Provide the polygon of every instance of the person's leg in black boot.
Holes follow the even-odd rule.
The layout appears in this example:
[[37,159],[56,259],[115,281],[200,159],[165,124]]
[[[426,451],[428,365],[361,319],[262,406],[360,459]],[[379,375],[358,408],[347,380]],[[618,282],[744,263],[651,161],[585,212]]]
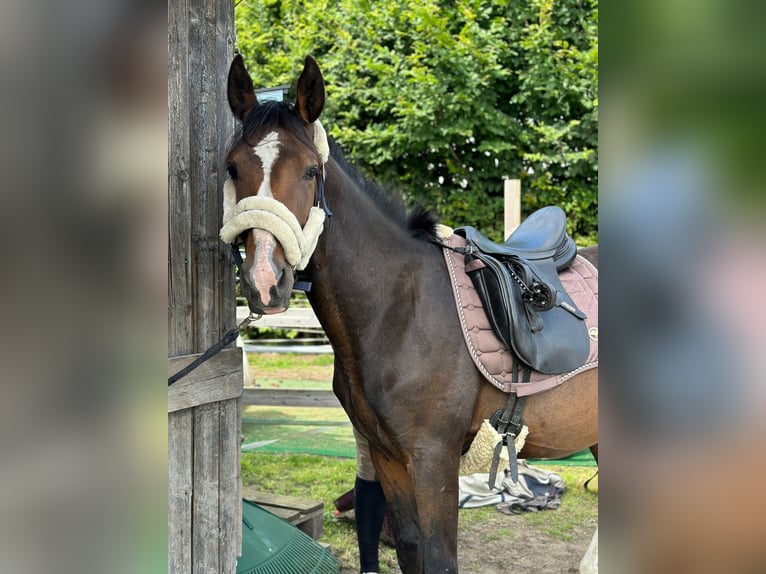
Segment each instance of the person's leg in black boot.
[[386,500],[380,482],[365,480],[357,476],[355,481],[354,504],[357,536],[360,558],[360,573],[379,573],[379,563],[378,554],[381,531],[386,510]]
[[377,479],[376,472],[371,460],[368,443],[366,439],[354,429],[354,433],[356,441],[357,469],[354,490],[354,499],[355,519],[360,560],[360,570],[362,574],[379,572],[379,556],[378,552],[381,532],[386,511],[386,500],[380,483]]

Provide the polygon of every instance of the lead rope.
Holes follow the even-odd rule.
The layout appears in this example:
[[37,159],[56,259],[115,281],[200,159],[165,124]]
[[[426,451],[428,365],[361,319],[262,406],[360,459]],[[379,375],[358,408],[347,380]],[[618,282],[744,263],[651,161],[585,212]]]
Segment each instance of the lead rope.
[[[238,337],[240,329],[247,327],[251,322],[259,320],[262,315],[250,312],[249,316],[235,327],[226,332],[222,338],[217,343],[210,347],[191,363],[168,378],[168,387],[187,375],[215,355],[232,342]],[[242,260],[238,247],[232,244],[232,253],[238,270],[241,269]]]

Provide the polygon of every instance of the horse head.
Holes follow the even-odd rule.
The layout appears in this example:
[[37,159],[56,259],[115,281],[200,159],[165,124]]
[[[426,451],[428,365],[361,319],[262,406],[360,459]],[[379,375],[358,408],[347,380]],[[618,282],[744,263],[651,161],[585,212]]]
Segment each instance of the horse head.
[[280,313],[288,307],[296,271],[305,268],[322,230],[325,215],[329,213],[323,199],[324,167],[329,155],[327,137],[318,119],[324,104],[324,81],[316,61],[308,55],[298,81],[295,105],[271,101],[258,103],[253,84],[241,57],[237,54],[231,65],[228,77],[228,99],[230,107],[241,127],[226,157],[227,178],[224,185],[224,211],[221,238],[228,243],[240,241],[245,245],[246,256],[241,269],[240,282],[251,311],[257,313]]

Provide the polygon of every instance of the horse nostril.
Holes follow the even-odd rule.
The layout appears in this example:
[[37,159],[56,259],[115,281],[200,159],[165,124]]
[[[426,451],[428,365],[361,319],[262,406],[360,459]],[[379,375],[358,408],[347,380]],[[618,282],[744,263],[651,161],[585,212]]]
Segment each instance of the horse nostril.
[[292,288],[292,271],[286,268],[283,268],[279,270],[277,278],[277,285],[280,292],[284,292]]

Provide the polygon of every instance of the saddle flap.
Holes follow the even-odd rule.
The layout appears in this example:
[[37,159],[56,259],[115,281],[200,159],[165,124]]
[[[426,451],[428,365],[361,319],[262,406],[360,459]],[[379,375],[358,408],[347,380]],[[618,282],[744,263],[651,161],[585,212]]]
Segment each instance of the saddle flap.
[[[575,369],[587,361],[590,348],[587,330],[584,320],[585,316],[577,307],[562,285],[552,259],[540,261],[504,261],[483,253],[466,255],[467,270],[481,299],[490,322],[499,339],[523,362],[538,372],[550,374],[564,373]],[[532,277],[543,283],[550,289],[554,305],[536,306],[525,297],[525,283]],[[519,266],[529,270],[519,277]]]

